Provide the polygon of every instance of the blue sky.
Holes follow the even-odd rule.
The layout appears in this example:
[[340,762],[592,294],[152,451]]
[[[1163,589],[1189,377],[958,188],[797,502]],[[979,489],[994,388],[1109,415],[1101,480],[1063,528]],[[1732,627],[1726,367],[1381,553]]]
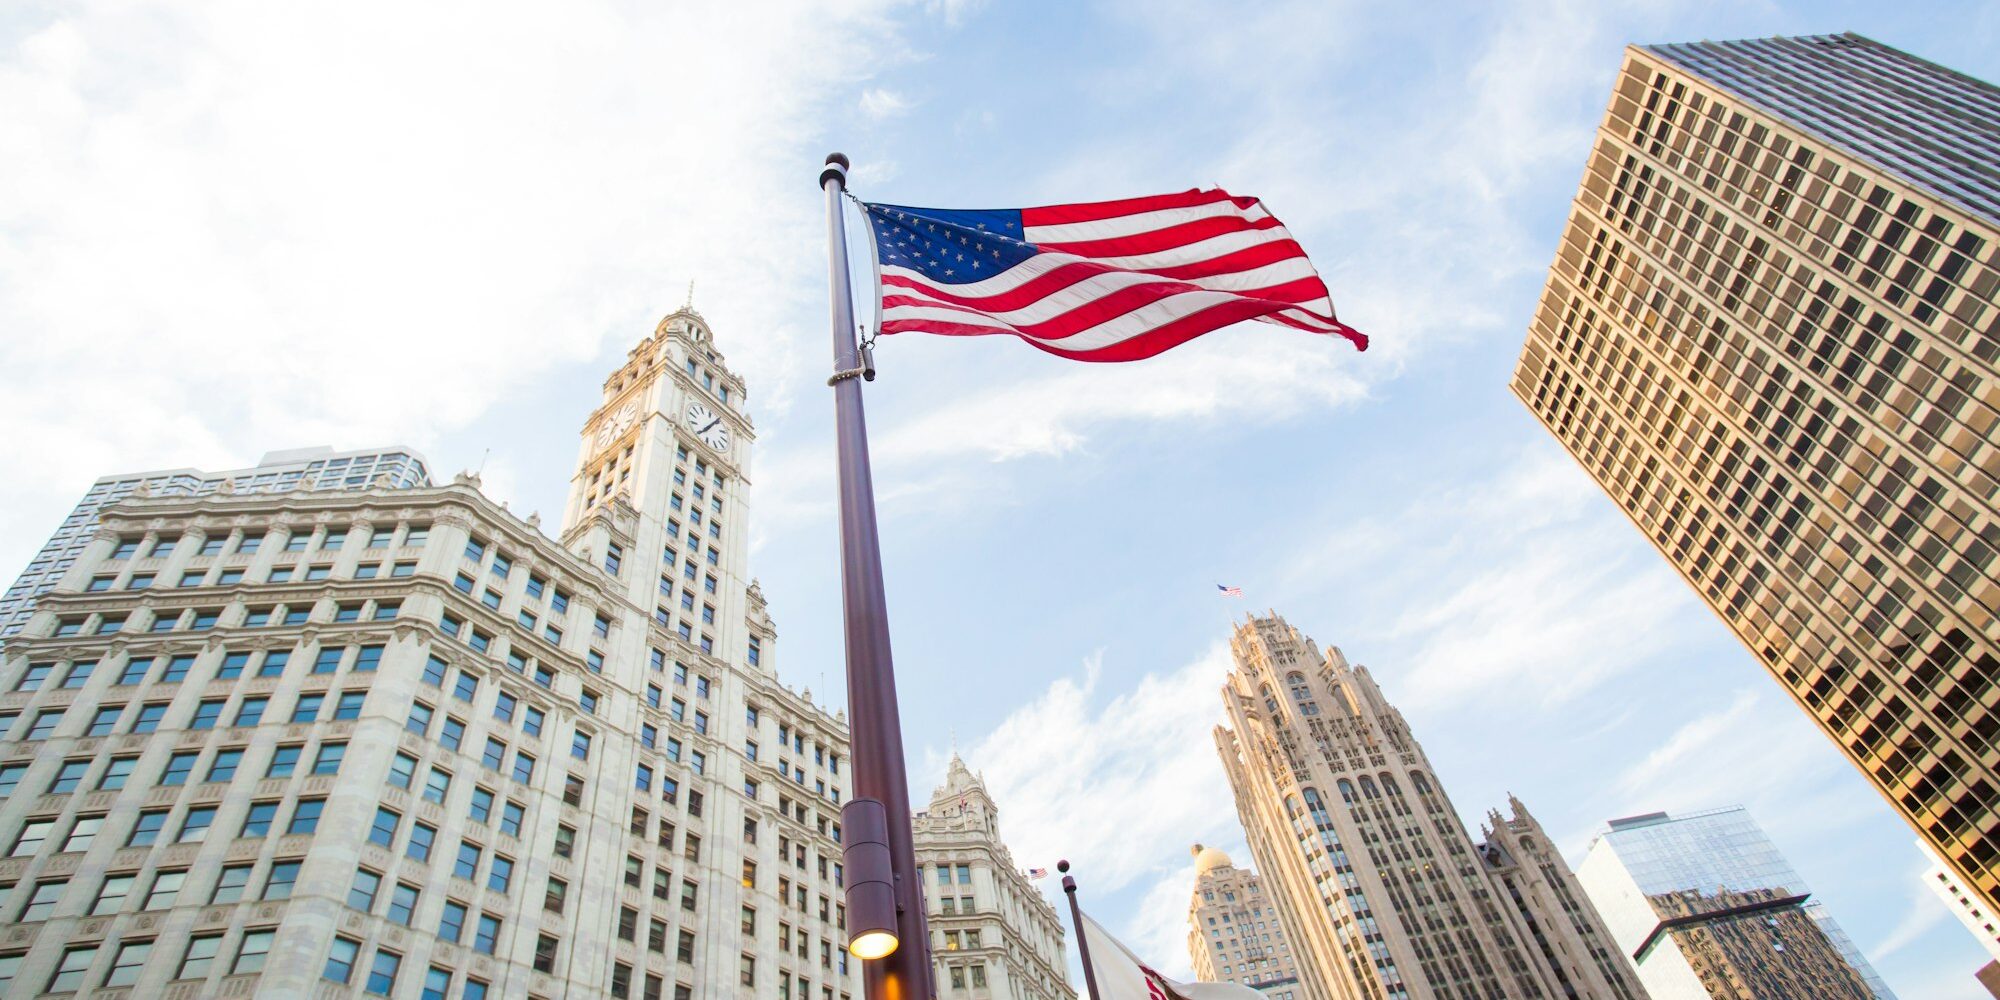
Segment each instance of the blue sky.
[[[1021,864],[1075,860],[1091,906],[1167,967],[1182,967],[1189,843],[1214,842],[1247,860],[1211,742],[1230,614],[1269,607],[1371,669],[1408,717],[1469,822],[1517,793],[1575,858],[1607,817],[1746,803],[1905,1000],[1980,996],[1971,976],[1984,955],[1921,886],[1912,835],[1504,389],[1625,43],[1854,30],[1986,79],[2000,79],[2000,15],[1992,5],[1588,3],[1430,5],[1107,3],[1032,5],[866,0],[771,13],[564,4],[558,14],[494,4],[348,6],[308,21],[267,5],[26,4],[0,20],[0,457],[0,566],[21,566],[93,476],[127,468],[240,465],[282,446],[408,442],[447,472],[484,463],[489,493],[554,517],[601,377],[696,281],[695,300],[749,384],[758,428],[752,560],[780,625],[783,674],[838,703],[840,667],[818,162],[830,148],[853,156],[858,193],[904,204],[984,208],[1088,200],[1216,184],[1264,197],[1318,261],[1344,318],[1376,338],[1370,352],[1265,326],[1226,331],[1144,364],[1077,366],[1002,340],[890,339],[868,394],[912,780],[924,798],[955,745],[992,783]],[[1218,600],[1216,582],[1242,585],[1243,602]]]

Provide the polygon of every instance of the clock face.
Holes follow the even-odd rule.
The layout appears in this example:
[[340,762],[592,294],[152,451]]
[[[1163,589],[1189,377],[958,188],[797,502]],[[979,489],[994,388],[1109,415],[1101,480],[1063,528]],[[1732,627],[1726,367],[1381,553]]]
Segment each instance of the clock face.
[[628,403],[614,415],[604,420],[600,426],[596,439],[598,447],[607,447],[617,436],[622,434],[635,423],[638,411],[636,404]]
[[718,453],[725,453],[729,445],[729,432],[721,417],[701,402],[689,403],[686,413],[686,421],[689,428],[700,441]]

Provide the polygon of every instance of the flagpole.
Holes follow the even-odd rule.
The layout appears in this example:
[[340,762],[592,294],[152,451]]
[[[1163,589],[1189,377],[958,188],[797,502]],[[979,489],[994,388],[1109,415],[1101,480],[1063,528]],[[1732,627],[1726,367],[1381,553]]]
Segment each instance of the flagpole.
[[1090,955],[1088,941],[1084,931],[1080,909],[1076,896],[1077,887],[1074,878],[1068,874],[1070,863],[1065,859],[1058,862],[1057,869],[1063,873],[1062,887],[1067,898],[1077,938],[1079,957],[1083,971],[1088,1000],[1100,1000]]
[[848,714],[853,791],[842,813],[848,841],[844,851],[851,944],[858,946],[867,930],[894,931],[893,951],[882,957],[861,959],[865,993],[869,1000],[930,1000],[933,996],[927,924],[914,857],[912,831],[861,387],[864,374],[854,322],[842,200],[849,160],[834,152],[820,175],[827,215],[834,373],[829,379],[835,401]]

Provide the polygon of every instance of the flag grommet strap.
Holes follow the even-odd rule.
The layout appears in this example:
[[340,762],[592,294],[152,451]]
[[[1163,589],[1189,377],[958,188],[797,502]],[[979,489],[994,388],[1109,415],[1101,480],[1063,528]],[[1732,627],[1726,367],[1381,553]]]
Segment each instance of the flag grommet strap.
[[1336,319],[1329,292],[1299,244],[1258,199],[1209,189],[1105,202],[996,210],[931,209],[861,202],[873,239],[878,275],[878,333],[920,332],[951,336],[1013,335],[1050,354],[1092,362],[1138,361],[1233,323],[1255,320],[1342,338],[1365,350],[1367,337]]

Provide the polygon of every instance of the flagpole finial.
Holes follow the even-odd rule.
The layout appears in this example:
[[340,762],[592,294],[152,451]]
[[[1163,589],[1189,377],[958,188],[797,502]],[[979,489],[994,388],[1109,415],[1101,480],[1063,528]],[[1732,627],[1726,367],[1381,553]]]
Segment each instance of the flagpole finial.
[[843,154],[835,152],[828,155],[825,168],[820,176],[820,184],[823,189],[829,178],[838,177],[844,190],[847,173],[851,165],[847,157]]
[[1058,860],[1057,869],[1059,872],[1066,873],[1070,870],[1070,864],[1066,859]]

